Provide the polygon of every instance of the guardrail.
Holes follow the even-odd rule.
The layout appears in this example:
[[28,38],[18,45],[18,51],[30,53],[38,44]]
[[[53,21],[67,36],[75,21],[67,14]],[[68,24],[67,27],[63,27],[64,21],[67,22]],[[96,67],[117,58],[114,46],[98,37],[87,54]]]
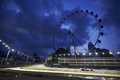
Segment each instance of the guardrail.
[[0,67],[7,67],[11,66],[9,67],[16,66],[25,66],[35,64],[33,62],[27,61],[17,60],[7,59],[7,60],[4,58],[0,58]]

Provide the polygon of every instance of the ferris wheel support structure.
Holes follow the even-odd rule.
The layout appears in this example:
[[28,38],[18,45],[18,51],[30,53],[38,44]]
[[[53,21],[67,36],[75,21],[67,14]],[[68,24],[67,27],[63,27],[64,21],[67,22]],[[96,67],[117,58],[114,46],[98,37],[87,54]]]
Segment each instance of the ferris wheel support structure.
[[[79,11],[72,12],[62,19],[56,29],[53,36],[53,47],[56,52],[57,48],[56,42],[57,34],[59,30],[61,27],[61,26],[67,19],[68,18],[77,14],[86,14],[91,16],[97,21],[98,27],[98,32],[99,30],[97,37],[96,41],[95,41],[94,45],[91,50],[90,50],[87,52],[86,53],[90,52],[93,48],[94,49],[97,43],[101,43],[101,40],[99,39],[101,35],[102,37],[103,35],[102,29],[105,27],[101,24],[102,20],[98,18],[98,15],[93,13],[93,11],[89,12],[88,10],[85,11],[81,10]],[[69,41],[68,41],[69,43],[71,42]],[[71,32],[71,34],[72,34],[72,33]],[[70,39],[70,36],[69,37]],[[70,45],[69,46],[70,48]]]

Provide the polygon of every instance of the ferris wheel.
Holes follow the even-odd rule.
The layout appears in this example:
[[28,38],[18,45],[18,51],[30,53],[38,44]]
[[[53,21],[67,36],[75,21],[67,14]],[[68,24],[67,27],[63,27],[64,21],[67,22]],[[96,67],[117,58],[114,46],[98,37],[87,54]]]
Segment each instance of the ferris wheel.
[[[66,21],[70,21],[68,20],[72,18],[70,17],[73,17],[77,15],[78,16],[84,15],[82,17],[82,18],[86,17],[92,20],[91,23],[93,24],[91,28],[92,30],[92,28],[97,29],[94,31],[97,31],[96,35],[96,39],[94,39],[93,45],[91,49],[86,51],[87,52],[93,51],[91,50],[94,49],[97,44],[101,43],[100,37],[103,36],[103,30],[104,26],[102,24],[102,20],[98,18],[98,15],[93,13],[93,11],[89,12],[87,9],[86,11],[80,10],[81,11],[76,11],[72,12],[62,19],[56,29],[53,36],[53,47],[55,51],[59,48],[63,46],[59,46],[60,44],[63,45],[64,43],[66,44],[65,46],[66,48],[66,45],[69,46],[69,47],[71,46],[70,43],[71,43],[75,46],[79,43],[84,47],[81,43],[81,41],[79,41],[79,37],[78,39],[76,35],[77,31],[76,33],[73,28],[75,27],[64,27],[66,26],[63,24],[69,23]],[[79,29],[81,29],[85,27],[85,26],[81,28]],[[78,43],[75,43],[76,40]],[[81,19],[80,21],[79,19],[79,22],[81,22]],[[87,21],[83,21],[82,22],[85,22]],[[63,32],[62,29],[64,29],[64,30]],[[82,34],[82,29],[81,32]],[[66,39],[69,38],[68,40]],[[64,41],[67,40],[66,42]],[[87,28],[89,28],[88,26]],[[79,35],[78,33],[77,35]],[[66,32],[66,35],[65,33]],[[63,43],[60,43],[61,42]],[[66,28],[66,30],[65,29]]]

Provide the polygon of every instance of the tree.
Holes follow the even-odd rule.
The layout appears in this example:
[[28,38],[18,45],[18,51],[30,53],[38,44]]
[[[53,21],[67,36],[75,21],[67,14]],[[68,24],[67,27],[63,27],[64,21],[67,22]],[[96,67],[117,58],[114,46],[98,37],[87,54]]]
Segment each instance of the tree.
[[33,56],[35,60],[34,62],[36,63],[40,63],[40,57],[36,54],[38,53],[34,53]]
[[56,55],[61,54],[66,54],[70,53],[70,51],[63,48],[58,48],[60,49],[57,49],[55,53]]

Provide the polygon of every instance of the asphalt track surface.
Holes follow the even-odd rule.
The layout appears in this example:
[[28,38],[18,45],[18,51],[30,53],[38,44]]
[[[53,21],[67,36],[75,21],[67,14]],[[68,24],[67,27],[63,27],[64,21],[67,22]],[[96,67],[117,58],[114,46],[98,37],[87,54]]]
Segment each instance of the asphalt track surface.
[[[6,68],[2,68],[0,69],[1,71],[5,71],[10,74],[12,74],[10,73],[14,74],[14,79],[13,79],[12,78],[7,80],[23,80],[21,79],[24,78],[27,80],[27,79],[30,80],[36,80],[38,79],[37,78],[41,78],[41,79],[44,78],[43,80],[47,79],[48,80],[48,78],[50,79],[51,77],[51,80],[62,80],[62,78],[69,77],[71,78],[69,79],[65,79],[67,80],[71,80],[72,78],[76,78],[73,80],[77,80],[79,78],[87,78],[91,79],[100,78],[99,80],[120,80],[120,70],[111,70],[95,69],[92,71],[81,71],[80,69],[66,68],[54,68],[56,67],[52,68],[54,67],[50,68],[52,67],[47,67],[41,64],[42,65],[35,65],[23,67]],[[56,76],[60,78],[54,79]],[[1,79],[3,80],[6,78],[2,79],[2,78],[1,76],[0,79],[1,80]],[[36,78],[37,79],[31,79],[34,77]],[[22,73],[22,77],[21,75]],[[25,78],[26,76],[27,78]],[[60,77],[61,76],[63,77]]]

